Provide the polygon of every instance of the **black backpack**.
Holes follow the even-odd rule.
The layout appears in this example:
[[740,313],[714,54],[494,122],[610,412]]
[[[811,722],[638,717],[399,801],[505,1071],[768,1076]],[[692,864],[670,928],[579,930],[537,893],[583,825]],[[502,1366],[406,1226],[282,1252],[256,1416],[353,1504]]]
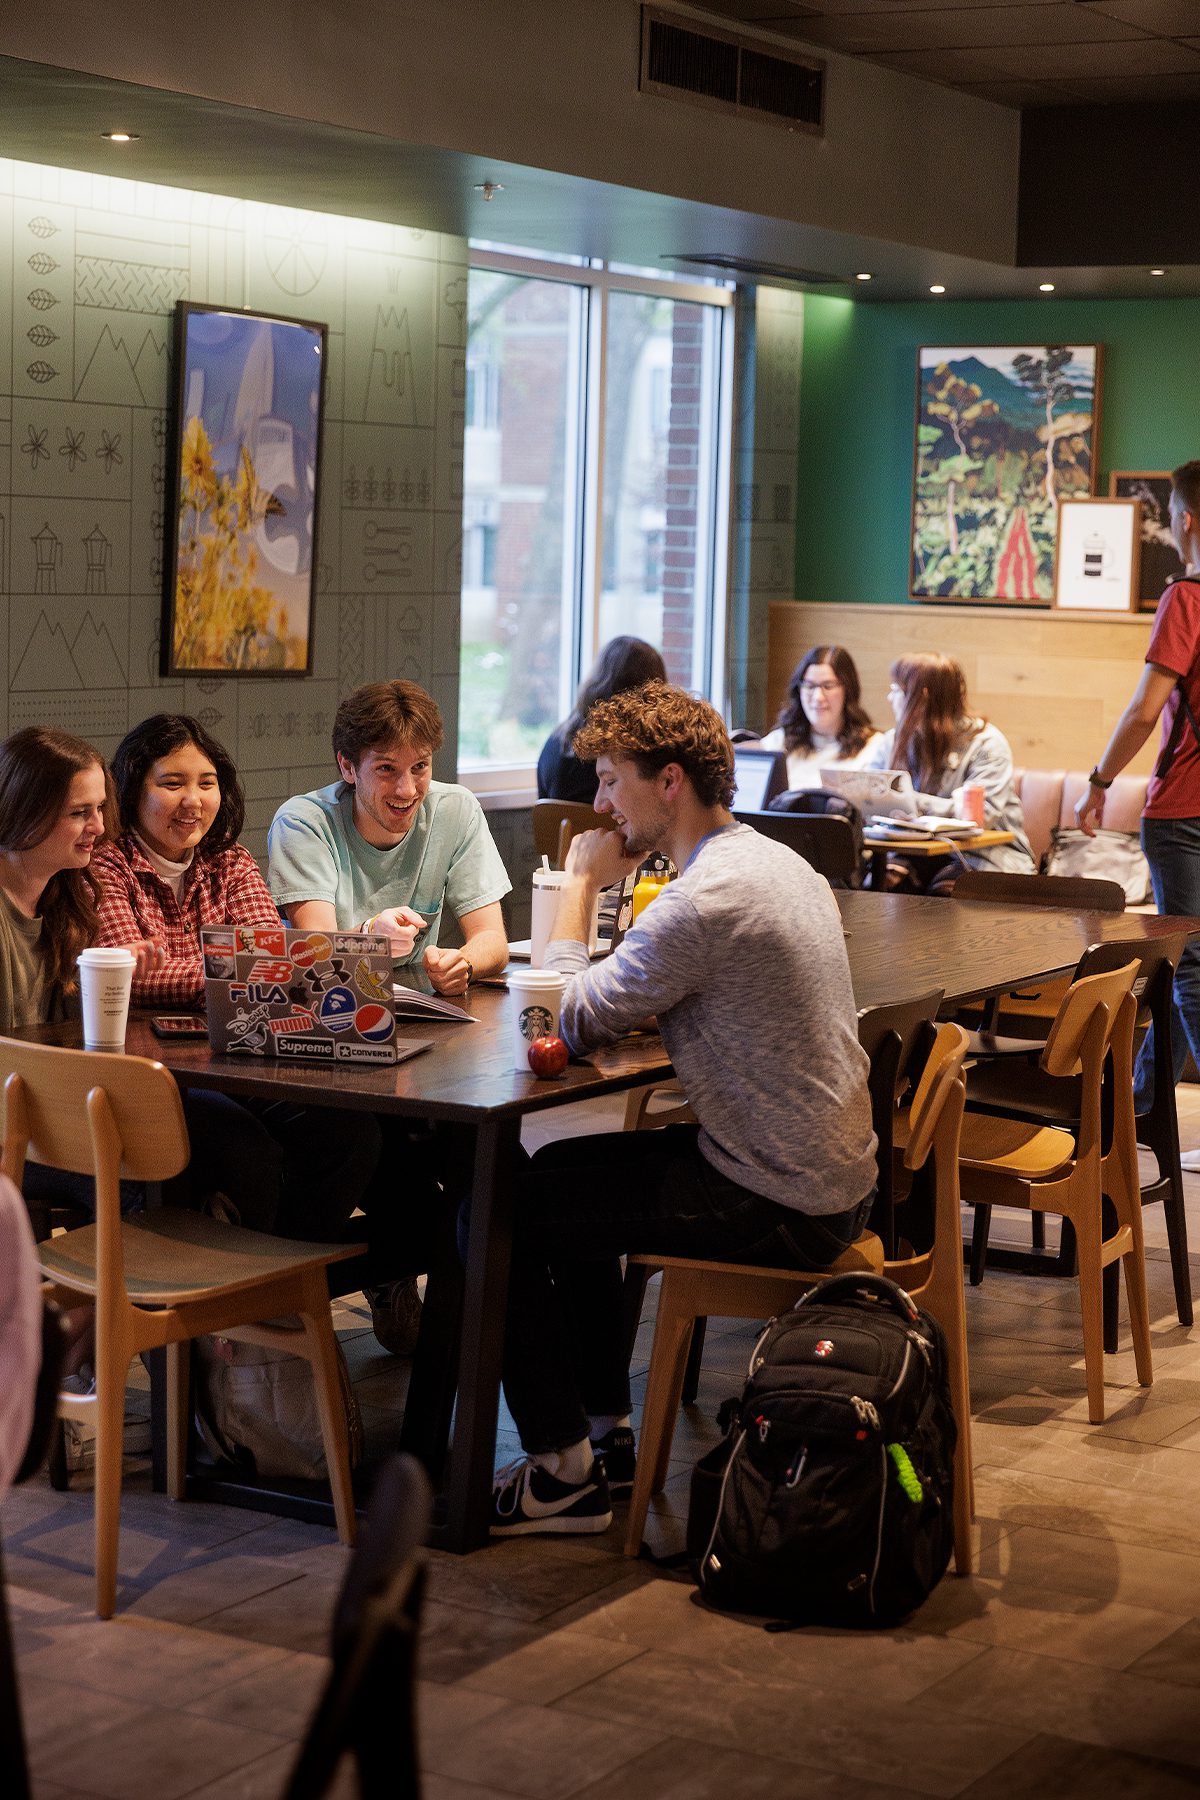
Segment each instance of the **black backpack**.
[[882,1627],[899,1623],[922,1602],[945,1572],[953,1544],[953,1465],[957,1431],[951,1405],[943,1330],[899,1286],[881,1276],[845,1274],[820,1282],[788,1313],[770,1321],[755,1345],[741,1401],[727,1401],[720,1415],[727,1436],[694,1470],[688,1521],[688,1558],[703,1597],[718,1608],[763,1614],[797,1623]]

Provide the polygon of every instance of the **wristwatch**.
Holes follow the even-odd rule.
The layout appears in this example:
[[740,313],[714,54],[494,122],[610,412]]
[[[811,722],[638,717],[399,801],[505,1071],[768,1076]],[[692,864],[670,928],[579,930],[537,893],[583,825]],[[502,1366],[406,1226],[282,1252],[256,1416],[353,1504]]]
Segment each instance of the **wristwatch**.
[[1108,790],[1112,785],[1115,778],[1103,779],[1098,772],[1098,767],[1094,766],[1088,776],[1089,786],[1104,790]]

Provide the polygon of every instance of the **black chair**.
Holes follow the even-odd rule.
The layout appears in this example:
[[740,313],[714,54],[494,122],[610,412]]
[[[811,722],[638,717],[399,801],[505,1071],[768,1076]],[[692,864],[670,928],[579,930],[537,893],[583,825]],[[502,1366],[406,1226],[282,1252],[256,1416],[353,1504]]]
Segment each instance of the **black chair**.
[[327,1791],[344,1754],[355,1756],[361,1800],[419,1800],[420,1785],[415,1714],[415,1662],[425,1571],[419,1551],[429,1527],[433,1494],[427,1477],[416,1459],[400,1454],[387,1461],[376,1482],[360,1537],[336,1605],[331,1626],[332,1669],[291,1774],[282,1800],[319,1800]]
[[[1142,1206],[1160,1201],[1164,1206],[1177,1311],[1181,1325],[1192,1325],[1193,1311],[1171,1045],[1171,1010],[1174,964],[1183,940],[1138,941],[1109,942],[1090,948],[1079,961],[1073,979],[1119,968],[1136,958],[1140,968],[1134,991],[1139,1003],[1138,1024],[1154,1026],[1155,1089],[1153,1106],[1136,1120],[1138,1143],[1154,1152],[1157,1176],[1141,1188]],[[968,1076],[968,1103],[975,1110],[1052,1126],[1069,1115],[1075,1096],[1070,1083],[1047,1077],[1039,1067],[1006,1057],[973,1065]],[[987,1255],[990,1208],[976,1206],[971,1261],[972,1285],[982,1281]],[[1116,1281],[1105,1270],[1105,1348],[1116,1348]],[[1058,1261],[1059,1272],[1071,1272],[1073,1248],[1066,1226]],[[1111,1099],[1105,1098],[1105,1131],[1111,1114]]]
[[852,821],[835,815],[826,816],[768,810],[761,812],[735,812],[734,817],[795,852],[826,878],[832,887],[847,888],[860,886],[862,881],[861,831],[856,835]]
[[877,1195],[868,1225],[881,1238],[888,1258],[896,1255],[894,1167],[894,1127],[897,1102],[903,1090],[916,1084],[935,1034],[935,1018],[943,997],[940,988],[906,1002],[863,1009],[858,1016],[858,1040],[870,1059],[869,1085],[873,1125],[877,1138]]

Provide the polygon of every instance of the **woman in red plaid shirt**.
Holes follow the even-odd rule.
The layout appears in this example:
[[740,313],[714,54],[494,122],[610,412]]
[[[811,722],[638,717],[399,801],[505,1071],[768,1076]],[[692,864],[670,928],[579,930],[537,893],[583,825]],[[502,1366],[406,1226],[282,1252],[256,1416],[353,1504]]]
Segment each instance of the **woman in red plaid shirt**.
[[[158,713],[128,732],[112,760],[120,829],[95,850],[91,868],[102,889],[99,907],[101,945],[156,944],[161,952],[155,963],[144,957],[133,982],[133,1003],[148,1006],[199,1006],[203,996],[201,927],[226,924],[279,925],[279,914],[253,857],[237,841],[244,819],[244,797],[235,767],[226,750],[191,716]],[[199,1204],[221,1195],[244,1225],[297,1238],[339,1242],[379,1160],[379,1128],[369,1115],[276,1102],[238,1101],[213,1091],[190,1088],[183,1095],[192,1143],[189,1184]]]

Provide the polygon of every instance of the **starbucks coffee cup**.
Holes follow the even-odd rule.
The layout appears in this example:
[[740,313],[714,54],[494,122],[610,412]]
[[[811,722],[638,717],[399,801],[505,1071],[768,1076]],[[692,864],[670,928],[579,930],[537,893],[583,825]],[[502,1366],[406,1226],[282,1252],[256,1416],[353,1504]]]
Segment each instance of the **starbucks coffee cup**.
[[98,1050],[119,1051],[124,1049],[135,957],[131,951],[118,947],[93,947],[84,949],[78,956],[85,1048]]
[[526,969],[511,969],[506,977],[512,1005],[512,1052],[514,1069],[526,1074],[530,1073],[528,1054],[531,1043],[538,1037],[559,1035],[561,1001],[568,978],[559,972],[532,968]]

